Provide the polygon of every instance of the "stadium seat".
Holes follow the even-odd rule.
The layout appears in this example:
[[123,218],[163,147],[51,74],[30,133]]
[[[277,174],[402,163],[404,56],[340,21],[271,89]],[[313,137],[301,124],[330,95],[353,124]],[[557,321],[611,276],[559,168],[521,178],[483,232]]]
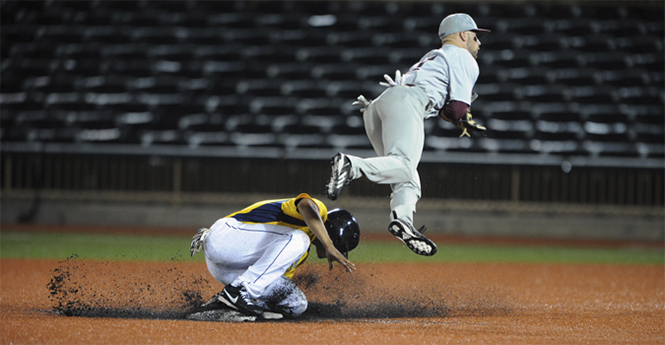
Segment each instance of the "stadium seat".
[[390,53],[392,49],[388,47],[361,47],[357,48],[348,48],[343,50],[340,57],[343,62],[350,63],[364,64],[368,65],[373,64],[385,64],[390,63]]
[[229,44],[219,45],[217,41],[217,45],[200,45],[193,49],[193,54],[196,59],[203,61],[224,61],[233,62],[241,60],[241,55],[242,45],[237,45]]
[[298,98],[284,97],[254,97],[250,104],[250,112],[253,114],[276,115],[287,115],[294,114],[297,112],[295,108],[298,102]]
[[547,84],[549,81],[549,69],[536,66],[534,67],[524,67],[505,69],[499,72],[499,79],[504,83],[527,85],[532,85]]
[[495,51],[510,50],[518,48],[522,48],[520,44],[522,40],[521,35],[517,35],[510,33],[493,32],[492,34],[482,38],[482,45],[483,55],[487,51]]
[[616,49],[616,45],[614,43],[614,37],[607,35],[600,35],[595,33],[583,32],[573,36],[566,36],[562,41],[562,45],[564,49],[588,53],[595,53],[612,51]]
[[398,65],[408,66],[409,67],[418,62],[427,52],[419,49],[404,48],[400,48],[392,49],[388,55],[389,60],[388,61],[389,64]]
[[623,87],[618,89],[616,93],[619,102],[623,104],[655,105],[662,105],[665,101],[663,93],[663,89],[653,86],[648,87]]
[[[185,144],[180,131],[176,130],[150,130],[142,133],[140,139],[141,146],[164,145],[180,145]],[[113,138],[113,133],[108,134],[109,139],[107,140],[97,139],[97,141],[105,141],[109,142],[117,140]],[[96,135],[100,137],[104,134],[103,133]],[[117,133],[118,137],[121,135]]]
[[632,134],[634,137],[634,141],[643,143],[656,144],[663,144],[663,139],[665,136],[663,126],[639,123],[635,123],[632,127]]
[[486,65],[495,65],[501,67],[523,67],[531,65],[533,52],[521,49],[517,50],[507,50],[495,51],[484,51],[479,56],[479,60]]
[[371,47],[373,43],[374,32],[365,30],[359,31],[346,31],[338,32],[334,31],[327,34],[325,38],[325,42],[329,45],[339,47],[339,48],[356,47],[362,48],[367,47]]
[[598,85],[594,86],[577,86],[564,89],[564,97],[567,101],[583,103],[613,103],[616,99],[616,88],[609,85]]
[[295,80],[283,82],[280,89],[282,95],[287,96],[303,98],[321,98],[326,96],[326,89],[328,85],[328,82],[317,81],[309,79],[303,80]]
[[588,53],[580,55],[580,65],[587,68],[594,68],[604,70],[621,70],[628,67],[628,57],[626,53],[618,51],[613,51],[611,52],[604,52]]
[[597,142],[615,142],[613,143],[629,142],[628,127],[625,123],[619,122],[615,123],[597,122],[587,121],[582,125],[585,132],[585,139]]
[[480,84],[475,86],[474,91],[479,94],[479,98],[483,101],[497,102],[515,100],[516,95],[515,94],[516,88],[519,86],[516,84],[504,84],[496,83],[494,84]]
[[631,52],[637,54],[649,54],[663,52],[663,43],[662,36],[640,34],[640,35],[625,37],[620,37],[613,40],[613,43],[618,50]]
[[595,157],[600,156],[613,156],[626,157],[635,156],[637,151],[635,146],[631,143],[627,142],[600,142],[588,140],[582,141],[582,146],[586,152],[590,155]]
[[529,56],[529,61],[534,65],[552,68],[577,68],[580,64],[580,53],[576,51],[562,50],[563,51],[536,52]]
[[336,80],[351,80],[355,78],[355,73],[357,69],[358,65],[351,63],[337,63],[335,64],[323,64],[317,65],[312,68],[310,77],[315,79]]
[[311,78],[311,71],[315,64],[313,63],[304,63],[290,62],[288,63],[281,63],[268,65],[266,71],[266,76],[274,78],[295,79],[306,79]]
[[529,4],[512,4],[508,3],[504,4],[497,4],[488,3],[479,5],[478,12],[483,14],[483,17],[488,16],[499,18],[509,18],[510,20],[514,19],[518,20],[532,17],[539,18],[537,7]]
[[357,67],[355,75],[357,79],[365,80],[375,82],[377,83],[384,80],[383,75],[386,74],[394,76],[396,70],[399,70],[404,73],[407,71],[410,66],[405,64],[388,64],[384,65],[362,65]]
[[548,75],[552,83],[570,86],[592,86],[597,84],[599,80],[598,72],[593,69],[562,68],[550,70]]
[[301,123],[308,127],[313,127],[317,128],[317,132],[324,133],[328,133],[332,132],[334,127],[341,125],[345,122],[344,119],[338,116],[314,115],[309,115],[301,118]]
[[657,158],[661,159],[665,158],[665,149],[661,142],[657,143],[648,143],[638,142],[635,144],[635,148],[639,157],[646,158]]
[[324,47],[303,47],[299,49],[295,52],[295,57],[297,61],[310,62],[320,64],[333,64],[341,62],[341,51],[339,47],[329,46]]
[[545,21],[541,18],[535,17],[510,17],[512,18],[501,20],[495,23],[496,30],[499,32],[504,32],[509,34],[530,35],[536,35],[546,33]]
[[327,148],[328,146],[325,135],[318,134],[289,134],[285,133],[278,136],[277,142],[282,145],[285,149],[290,150],[297,148]]
[[390,47],[391,49],[395,47],[410,48],[419,49],[422,45],[421,40],[424,35],[418,32],[410,32],[385,33],[382,32],[373,34],[371,40],[370,44],[375,46],[386,47]]
[[645,85],[648,81],[648,77],[644,71],[633,69],[625,69],[623,70],[606,70],[597,72],[597,77],[599,82],[603,84],[607,84],[619,87],[624,87],[641,86]]
[[532,138],[534,129],[531,120],[508,120],[502,119],[490,118],[484,123],[488,129],[487,134],[488,138],[501,139],[517,139],[519,140]]
[[621,112],[621,106],[614,104],[601,103],[599,104],[585,104],[581,106],[579,112],[581,121],[589,121],[603,123],[621,123],[628,124],[630,120],[629,116]]
[[[326,98],[308,99],[301,99],[296,106],[297,113],[304,116],[317,115],[333,117],[337,117],[342,122],[343,118],[338,116],[342,114],[341,107],[344,103],[340,99],[325,97]],[[348,102],[349,106],[352,102]]]
[[282,95],[282,86],[284,82],[279,79],[270,78],[272,79],[247,79],[238,81],[236,85],[235,92],[239,95],[244,95],[264,97],[269,97],[278,96]]
[[573,141],[584,137],[584,133],[582,132],[582,128],[578,122],[549,121],[545,120],[538,120],[535,124],[535,132],[533,136],[536,140],[557,141]]
[[529,142],[530,149],[537,153],[544,154],[553,154],[565,156],[585,156],[589,154],[587,153],[577,140],[552,140],[534,139]]
[[373,98],[377,96],[386,89],[377,82],[369,81],[362,82],[354,81],[333,81],[326,83],[325,87],[327,96],[336,97],[341,99],[345,99],[351,102],[355,101],[357,97],[361,94],[365,95],[366,97]]
[[334,133],[327,136],[326,139],[327,144],[332,148],[341,150],[354,148],[355,149],[372,149],[371,145],[368,138],[367,138],[366,134],[340,134]]
[[590,18],[570,17],[571,18],[560,19],[549,21],[544,24],[546,31],[550,32],[566,34],[567,35],[576,35],[589,33],[594,32],[594,26],[595,20]]
[[536,85],[520,86],[514,89],[515,99],[524,101],[535,102],[560,102],[564,101],[564,90],[560,85],[550,84],[545,84],[541,85]]
[[[360,2],[238,2],[54,1],[39,3],[4,1],[3,6],[0,135],[3,142],[119,143],[145,145],[233,146],[244,149],[257,146],[277,147],[289,150],[302,147],[370,149],[358,107],[351,104],[360,93],[371,99],[383,92],[383,75],[407,70],[429,50],[441,47],[436,32],[442,17],[453,7],[448,3]],[[455,11],[471,13],[480,27],[491,28],[492,34],[484,38],[478,59],[480,74],[474,89],[481,97],[472,106],[474,117],[489,128],[486,138],[457,138],[461,131],[447,122],[427,121],[425,150],[534,154],[663,157],[663,29],[663,13],[637,4],[533,4],[488,3],[455,3]]]
[[657,71],[662,73],[664,68],[664,58],[662,53],[660,54],[634,54],[628,57],[628,67],[632,68],[643,69],[649,70],[654,72]]
[[515,48],[533,51],[547,52],[550,51],[558,51],[566,48],[566,36],[559,33],[530,34],[530,32],[528,36],[524,36],[514,40]]
[[480,138],[478,146],[482,148],[488,152],[495,153],[514,153],[527,154],[534,153],[530,147],[527,141],[519,139],[501,139],[491,138]]
[[280,29],[283,30],[290,30],[299,29],[301,26],[301,19],[298,15],[285,12],[275,13],[261,14],[255,19],[255,23],[256,27],[261,28],[268,29],[272,31]]
[[606,20],[598,21],[594,24],[594,31],[600,34],[607,34],[616,37],[627,37],[639,35],[643,33],[639,22],[631,18],[614,18]]
[[431,14],[415,17],[406,17],[403,21],[402,25],[403,29],[409,32],[436,33],[441,20],[441,19],[437,17],[431,16]]
[[241,56],[243,60],[264,63],[277,63],[294,61],[294,47],[271,45],[263,45],[261,46],[249,46],[242,49]]
[[581,121],[581,110],[578,104],[575,104],[567,102],[561,103],[532,103],[528,109],[532,119],[558,122],[577,122]]

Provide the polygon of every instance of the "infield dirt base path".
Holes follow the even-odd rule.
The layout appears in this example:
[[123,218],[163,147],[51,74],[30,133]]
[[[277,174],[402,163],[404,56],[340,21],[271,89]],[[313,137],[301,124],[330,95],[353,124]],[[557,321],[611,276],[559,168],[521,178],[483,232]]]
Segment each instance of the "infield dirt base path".
[[[588,344],[665,344],[665,275],[663,266],[500,264],[362,264],[354,274],[343,273],[339,267],[331,273],[322,265],[306,265],[299,270],[297,280],[310,300],[310,310],[299,320],[272,322],[234,323],[189,321],[181,317],[191,299],[207,299],[221,289],[222,285],[210,280],[205,264],[179,263],[102,262],[71,260],[65,262],[4,259],[0,261],[0,344],[297,344],[314,343],[337,344]],[[81,303],[78,316],[67,316],[54,312],[54,307],[64,301]],[[54,292],[52,281],[57,275],[76,288],[66,293],[64,287]]]

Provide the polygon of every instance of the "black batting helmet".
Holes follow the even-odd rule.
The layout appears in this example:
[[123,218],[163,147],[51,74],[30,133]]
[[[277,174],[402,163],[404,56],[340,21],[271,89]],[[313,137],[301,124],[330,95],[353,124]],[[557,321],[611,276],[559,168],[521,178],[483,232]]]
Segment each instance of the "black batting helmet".
[[354,217],[348,211],[341,209],[335,209],[328,212],[327,221],[324,223],[327,231],[336,249],[338,249],[344,256],[348,258],[348,252],[352,250],[358,246],[360,237],[360,232],[358,223]]

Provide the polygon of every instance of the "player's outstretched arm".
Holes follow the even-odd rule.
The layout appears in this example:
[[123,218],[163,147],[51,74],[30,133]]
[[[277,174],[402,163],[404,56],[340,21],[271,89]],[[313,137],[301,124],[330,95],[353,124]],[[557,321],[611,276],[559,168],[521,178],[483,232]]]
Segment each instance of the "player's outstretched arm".
[[312,200],[308,199],[302,199],[298,205],[298,209],[309,229],[314,233],[320,244],[326,252],[326,256],[329,263],[329,269],[332,270],[333,266],[333,261],[337,261],[345,268],[347,272],[351,272],[356,269],[355,265],[341,254],[334,246],[325,228],[323,221],[320,216],[318,208]]

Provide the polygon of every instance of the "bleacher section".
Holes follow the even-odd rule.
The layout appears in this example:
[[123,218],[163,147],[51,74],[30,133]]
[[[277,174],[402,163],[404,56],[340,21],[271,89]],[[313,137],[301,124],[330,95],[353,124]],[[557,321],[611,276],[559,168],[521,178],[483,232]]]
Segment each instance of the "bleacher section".
[[426,152],[462,151],[600,157],[664,158],[665,122],[663,4],[635,6],[605,2],[588,5],[448,3],[416,2],[315,2],[137,1],[2,1],[0,131],[2,143],[116,143],[142,146],[175,145],[195,149],[203,146],[297,148],[347,148],[370,149],[357,108],[350,105],[359,93],[373,99],[384,89],[378,85],[384,73],[393,75],[396,68],[405,71],[429,50],[440,47],[436,33],[441,18],[454,11],[471,13],[480,27],[491,28],[492,34],[484,38],[478,60],[481,72],[475,91],[481,95],[471,108],[475,119],[489,128],[486,138],[458,139],[460,131],[442,120],[431,120],[427,125]]

